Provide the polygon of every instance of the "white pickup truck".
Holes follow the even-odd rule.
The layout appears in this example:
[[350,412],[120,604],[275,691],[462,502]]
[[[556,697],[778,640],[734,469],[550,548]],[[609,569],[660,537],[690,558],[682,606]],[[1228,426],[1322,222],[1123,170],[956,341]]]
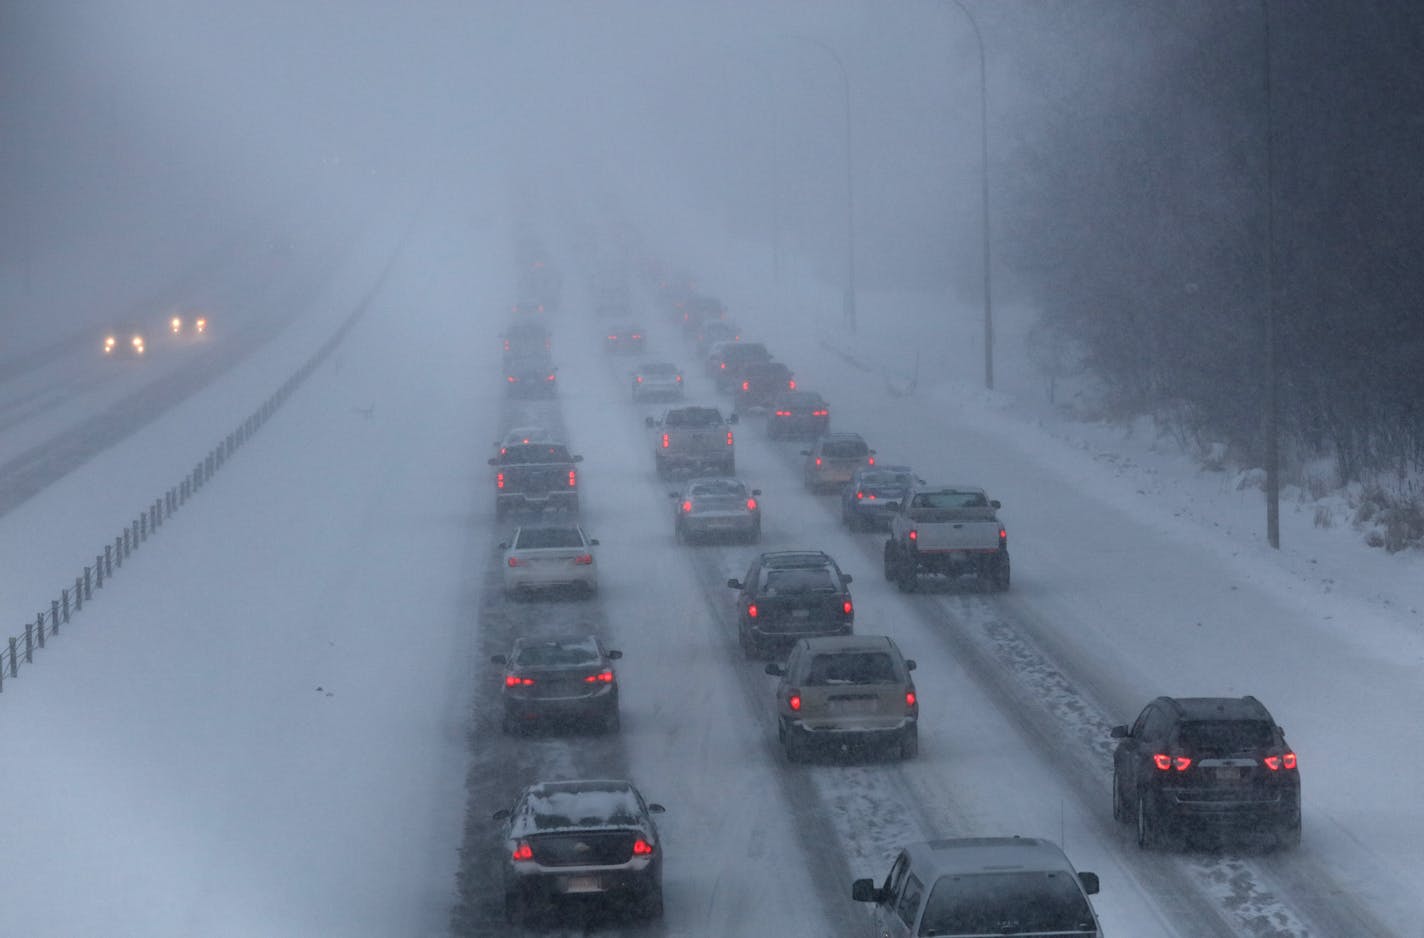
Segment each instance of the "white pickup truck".
[[996,514],[1001,502],[989,499],[983,489],[970,486],[917,484],[908,491],[896,513],[891,516],[891,531],[884,550],[884,575],[903,592],[916,589],[921,574],[938,574],[950,577],[974,575],[985,588],[998,592],[1008,590],[1010,582],[1010,564],[1006,531]]

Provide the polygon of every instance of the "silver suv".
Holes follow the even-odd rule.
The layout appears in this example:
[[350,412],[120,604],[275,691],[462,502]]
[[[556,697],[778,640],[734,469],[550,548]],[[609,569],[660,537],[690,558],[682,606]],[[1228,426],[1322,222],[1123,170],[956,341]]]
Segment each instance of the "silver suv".
[[851,896],[857,901],[874,903],[875,934],[894,938],[929,935],[951,938],[958,936],[1054,936],[1058,938],[1103,938],[1100,926],[1087,896],[1099,892],[1097,874],[1075,870],[1059,846],[1047,840],[1017,837],[946,839],[914,844],[902,848],[883,885],[877,888],[871,878],[854,881]]
[[781,678],[775,697],[778,714],[778,733],[789,762],[804,762],[814,747],[835,747],[857,753],[873,744],[891,747],[902,760],[914,757],[918,750],[918,696],[909,672],[915,669],[915,661],[905,659],[889,636],[852,636],[811,637],[797,641],[784,665],[769,663],[764,667],[767,673]]

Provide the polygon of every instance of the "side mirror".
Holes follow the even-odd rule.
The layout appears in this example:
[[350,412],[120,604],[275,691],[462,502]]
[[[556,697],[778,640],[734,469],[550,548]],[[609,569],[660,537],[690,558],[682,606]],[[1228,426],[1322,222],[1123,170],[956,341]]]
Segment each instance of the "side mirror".
[[726,581],[726,587],[739,590],[743,588],[743,585],[739,579],[731,578]]
[[762,495],[762,490],[758,489],[751,489],[751,496],[758,497]]
[[571,462],[578,463],[583,461],[583,458],[581,454],[571,455]]
[[498,664],[507,664],[507,657],[502,654],[491,655],[491,662]]
[[511,815],[511,811],[508,809],[501,809],[494,812],[491,816],[493,820],[498,821],[507,820]]
[[809,450],[800,450],[800,455],[807,456],[811,455]]
[[995,499],[990,501],[990,506],[995,509],[998,509],[1002,507],[1000,501]]
[[508,542],[500,542],[498,546],[499,550],[508,550],[509,546]]
[[612,660],[617,660],[623,658],[623,653],[619,650],[611,649],[606,652],[608,658]]
[[647,416],[645,419],[645,425],[649,428],[655,427],[656,423],[654,416]]
[[739,417],[737,413],[732,413],[729,418],[728,422],[731,424],[739,424]]
[[769,675],[774,676],[785,676],[786,671],[784,666],[775,662],[769,662],[764,667],[764,672]]
[[588,540],[589,546],[599,546],[600,542],[597,538],[593,538]]
[[916,670],[917,666],[917,662],[913,659],[906,659],[905,663],[907,671],[912,671]]
[[672,491],[668,493],[669,498],[676,499],[680,497],[680,493],[676,491]]
[[852,884],[852,900],[860,902],[873,902],[878,903],[882,901],[879,890],[875,887],[873,879],[856,879]]
[[1079,872],[1078,877],[1084,891],[1088,895],[1093,895],[1098,894],[1100,887],[1099,877],[1096,873],[1090,872]]
[[1125,725],[1116,725],[1111,728],[1110,737],[1115,739],[1126,738],[1130,736],[1129,726]]
[[490,457],[488,460],[488,464],[491,466],[495,466],[498,465],[499,461],[497,457]]
[[853,582],[853,576],[850,574],[842,574],[841,579],[843,584],[848,584]]
[[666,812],[666,808],[659,803],[648,803],[647,808],[650,814],[662,814]]

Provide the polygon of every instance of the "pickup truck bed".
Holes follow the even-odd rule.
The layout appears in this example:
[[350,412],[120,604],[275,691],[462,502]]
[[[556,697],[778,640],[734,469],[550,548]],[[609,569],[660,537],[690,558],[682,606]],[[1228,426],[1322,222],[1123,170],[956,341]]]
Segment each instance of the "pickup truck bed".
[[989,500],[982,489],[963,486],[930,486],[912,488],[903,500],[898,511],[891,516],[891,531],[884,550],[884,576],[906,592],[916,589],[922,573],[951,577],[974,575],[983,586],[994,591],[1006,591],[1010,583],[1010,566],[1006,531],[997,516],[999,502]]

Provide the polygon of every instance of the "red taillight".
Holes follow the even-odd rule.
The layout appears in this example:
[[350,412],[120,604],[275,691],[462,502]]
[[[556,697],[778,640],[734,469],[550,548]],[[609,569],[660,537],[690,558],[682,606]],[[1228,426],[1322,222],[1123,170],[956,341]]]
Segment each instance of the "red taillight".
[[512,568],[517,567],[523,564],[523,562],[519,557],[512,556],[507,559],[507,565]]
[[512,859],[516,862],[527,862],[533,860],[533,852],[531,846],[526,842],[520,842],[516,847],[512,854]]
[[638,333],[633,333],[630,337],[634,340],[642,340],[642,335]]
[[661,439],[661,448],[669,448],[669,436],[667,433],[663,433]]
[[1289,770],[1293,770],[1297,768],[1297,758],[1295,753],[1291,752],[1287,752],[1282,755],[1274,755],[1264,757],[1263,761],[1267,768],[1272,771],[1278,771],[1283,768]]
[[757,510],[758,506],[756,500],[753,498],[749,498],[746,503],[748,511],[753,511]]
[[855,496],[857,500],[864,500],[865,495],[863,491],[857,491]]
[[535,684],[534,678],[525,677],[511,673],[506,675],[504,684],[508,687],[531,686]]
[[908,540],[912,542],[917,542],[917,529],[909,529],[907,536]]
[[734,439],[733,432],[729,430],[726,435],[726,446],[734,446]]
[[914,709],[917,705],[917,694],[912,690],[907,689],[905,693],[905,702],[907,709]]
[[511,375],[506,377],[509,383],[517,383],[517,377]]
[[788,382],[788,390],[795,390],[797,386],[794,379],[790,379]]
[[687,500],[682,503],[681,510],[685,513],[690,513],[693,507],[691,501]]
[[588,675],[583,679],[587,683],[612,683],[614,680],[614,674],[609,668],[597,673]]
[[813,463],[817,466],[822,466],[822,457],[816,457]]
[[577,486],[577,471],[572,469],[568,470],[568,486],[572,488]]
[[675,376],[675,382],[680,384],[683,380],[683,375],[679,374]]
[[610,341],[617,341],[617,335],[611,334],[606,337]]
[[554,374],[550,374],[546,376],[546,381],[551,382],[555,382],[556,378]]
[[1190,757],[1182,756],[1174,756],[1159,753],[1153,755],[1153,762],[1157,769],[1163,771],[1174,770],[1182,773],[1189,768],[1193,761]]
[[869,456],[867,462],[868,466],[875,466],[875,456]]
[[503,350],[507,352],[511,350],[511,345],[510,341],[506,339],[503,343]]
[[724,361],[719,364],[720,371],[721,370],[726,370],[726,365],[725,361]]
[[848,599],[843,602],[843,612],[845,615],[849,615],[853,614],[853,605],[851,600]]
[[643,838],[639,837],[633,844],[632,851],[635,856],[649,856],[653,854],[654,850],[653,846]]
[[820,410],[816,410],[812,412],[813,416],[829,416],[829,411],[825,409]]
[[999,531],[999,544],[1001,548],[1006,547],[1007,537],[1006,528],[1001,527]]
[[502,472],[498,472],[496,480],[497,489],[502,489],[505,484],[505,474]]
[[793,711],[797,711],[801,710],[802,700],[798,690],[792,690],[788,697],[788,706]]
[[758,607],[754,604],[750,604],[747,609],[747,614],[749,618],[755,619],[758,615]]
[[1298,763],[1296,754],[1293,752],[1287,752],[1282,757],[1282,762],[1283,768],[1290,770],[1297,770]]
[[635,382],[638,383],[643,383],[643,377],[640,375],[635,377]]
[[575,565],[591,565],[593,562],[593,555],[586,553],[585,554],[577,555],[573,561]]
[[749,391],[749,381],[744,380],[741,386],[743,391]]
[[781,417],[789,417],[793,415],[790,411],[782,410],[778,410],[774,412],[774,416]]

